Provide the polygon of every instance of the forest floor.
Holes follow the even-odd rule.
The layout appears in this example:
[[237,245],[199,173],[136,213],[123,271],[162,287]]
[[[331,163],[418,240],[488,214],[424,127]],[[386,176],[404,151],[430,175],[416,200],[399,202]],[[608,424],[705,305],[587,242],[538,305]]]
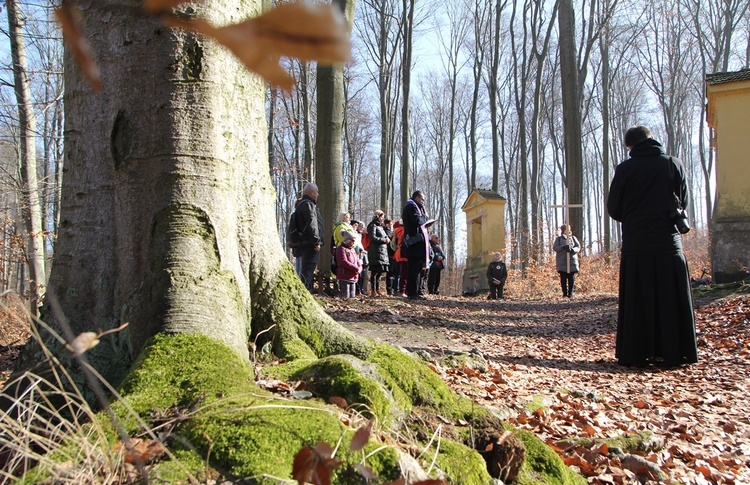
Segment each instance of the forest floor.
[[[343,300],[320,297],[319,301],[334,318],[356,333],[405,348],[433,360],[431,367],[457,392],[498,410],[512,424],[532,431],[558,451],[565,462],[589,478],[589,484],[634,483],[632,472],[623,470],[639,468],[640,477],[652,477],[651,483],[666,483],[666,477],[680,484],[750,484],[750,295],[746,284],[733,293],[695,299],[700,363],[672,370],[620,368],[614,359],[616,295],[578,296],[572,299],[510,297],[503,300],[440,296],[419,303],[396,297]],[[7,377],[18,354],[29,334],[17,302],[0,310],[0,387]],[[646,431],[652,434],[640,454],[644,460],[625,463],[612,447],[597,440]],[[486,371],[447,364],[443,358],[462,352],[480,353],[487,361]]]
[[[696,298],[699,363],[669,370],[624,368],[617,365],[614,355],[617,305],[616,295],[586,296],[564,298],[487,300],[483,298],[432,296],[428,301],[414,302],[397,297],[344,300],[320,299],[331,316],[356,333],[431,356],[433,369],[455,390],[479,403],[497,408],[512,424],[532,431],[558,451],[565,462],[597,484],[632,483],[633,475],[623,469],[638,470],[640,479],[651,477],[650,483],[663,483],[669,479],[682,484],[750,484],[750,297],[747,285],[739,287],[739,293]],[[645,441],[638,460],[625,463],[610,446],[602,445],[602,439],[650,431],[652,438]],[[449,364],[443,358],[459,352],[481,353],[488,363],[486,372]]]

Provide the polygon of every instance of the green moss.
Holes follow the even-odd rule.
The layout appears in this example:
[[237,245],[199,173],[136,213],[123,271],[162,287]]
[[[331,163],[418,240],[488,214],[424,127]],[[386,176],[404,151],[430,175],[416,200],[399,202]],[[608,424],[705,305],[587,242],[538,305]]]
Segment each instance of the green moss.
[[424,364],[413,357],[393,347],[386,345],[377,345],[367,360],[376,364],[381,374],[385,379],[388,386],[399,404],[406,409],[410,409],[411,405],[431,408],[449,417],[457,419],[473,419],[478,408],[471,400],[459,396],[452,392],[441,378]]
[[[173,335],[160,335],[151,339],[122,386],[125,402],[114,403],[113,407],[120,416],[126,416],[126,402],[147,422],[154,411],[167,413],[176,408],[193,413],[190,419],[179,424],[173,432],[174,442],[179,443],[181,462],[193,475],[207,472],[206,460],[216,469],[235,477],[247,478],[268,475],[290,478],[294,456],[304,446],[324,441],[335,446],[343,436],[345,444],[354,433],[338,419],[340,410],[316,400],[294,401],[279,399],[258,389],[252,379],[250,369],[226,346],[202,335]],[[318,369],[328,371],[339,368],[352,389],[359,385],[358,395],[378,395],[373,386],[374,381],[335,363],[347,362],[343,356],[322,361]],[[397,453],[381,451],[369,459],[368,466],[392,477],[397,467]],[[187,475],[177,464],[166,461],[157,466],[177,482]],[[342,446],[337,457],[351,463],[361,461],[360,454],[350,456]],[[387,400],[381,396],[381,401],[368,404],[374,409],[384,408]],[[130,418],[128,428],[133,430],[136,422]]]
[[585,478],[577,474],[567,466],[555,452],[532,433],[525,430],[520,430],[507,427],[513,429],[516,435],[524,444],[526,451],[526,458],[516,483],[520,485],[585,485],[587,482]]
[[182,334],[174,335],[158,334],[148,342],[121,387],[122,394],[127,395],[129,405],[140,415],[152,409],[165,409],[175,406],[189,406],[200,400],[214,401],[225,395],[242,393],[254,388],[251,366],[242,362],[237,355],[223,344],[201,334]]
[[313,402],[296,403],[278,400],[274,401],[249,403],[245,409],[227,409],[223,411],[214,411],[209,415],[199,416],[187,423],[181,431],[187,440],[195,445],[208,457],[209,449],[213,460],[220,463],[222,469],[238,477],[248,477],[266,474],[282,477],[290,477],[294,456],[303,446],[324,441],[334,445],[347,429],[326,406]]
[[358,407],[357,403],[366,406],[363,410],[366,415],[375,414],[383,423],[388,424],[396,417],[401,414],[397,407],[391,394],[385,386],[384,379],[378,373],[374,365],[370,363],[365,363],[353,356],[340,355],[329,357],[316,361],[293,374],[292,378],[305,380],[307,384],[307,389],[327,399],[332,396],[337,396],[345,399],[350,406]]
[[531,401],[527,402],[524,406],[527,410],[533,413],[541,409],[548,409],[554,403],[554,399],[550,396],[541,394],[538,394],[533,396]]
[[[399,466],[399,454],[393,447],[385,447],[380,443],[375,443],[371,441],[362,451],[362,456],[368,458],[362,463],[367,466],[378,476],[381,481],[389,481],[396,480],[401,474]],[[357,454],[353,453],[351,457],[352,460],[356,459]]]
[[454,484],[477,485],[487,485],[492,479],[487,471],[486,464],[483,458],[474,450],[463,445],[449,440],[444,439],[440,441],[440,450],[436,462],[439,468],[442,470],[451,478],[450,483]]
[[325,341],[321,334],[308,325],[300,325],[297,330],[299,337],[316,356],[320,356],[327,355]]
[[302,369],[314,363],[316,359],[300,359],[280,364],[267,366],[262,369],[262,374],[266,376],[285,381],[290,381],[293,379],[293,375]]
[[313,350],[302,340],[298,338],[292,338],[284,340],[282,344],[284,357],[288,360],[292,361],[302,359],[314,359],[318,357]]
[[189,475],[203,482],[207,482],[207,478],[214,473],[210,467],[202,457],[195,450],[179,449],[172,452],[176,460],[164,460],[156,463],[150,473],[152,477],[160,482],[176,484],[177,483],[189,483]]

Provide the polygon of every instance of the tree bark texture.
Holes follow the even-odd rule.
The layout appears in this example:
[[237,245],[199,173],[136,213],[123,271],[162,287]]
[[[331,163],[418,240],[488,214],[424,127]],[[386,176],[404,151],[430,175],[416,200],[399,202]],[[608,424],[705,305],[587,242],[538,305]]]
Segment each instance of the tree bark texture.
[[[137,354],[149,337],[158,333],[201,333],[230,346],[245,362],[249,360],[247,345],[251,334],[277,323],[277,331],[293,338],[298,320],[313,324],[331,321],[300,287],[279,243],[274,210],[276,197],[268,175],[264,110],[264,81],[244,69],[230,53],[212,41],[187,32],[166,28],[156,19],[144,15],[139,1],[102,1],[82,5],[83,24],[102,72],[103,89],[93,93],[66,52],[65,182],[56,262],[49,284],[74,334],[130,323],[126,331],[109,335],[88,355],[106,378],[115,384]],[[199,7],[197,13],[218,26],[258,14],[261,1],[244,2],[242,11],[230,0]],[[52,308],[45,308],[45,318],[53,320]],[[326,352],[321,343],[316,350]]]

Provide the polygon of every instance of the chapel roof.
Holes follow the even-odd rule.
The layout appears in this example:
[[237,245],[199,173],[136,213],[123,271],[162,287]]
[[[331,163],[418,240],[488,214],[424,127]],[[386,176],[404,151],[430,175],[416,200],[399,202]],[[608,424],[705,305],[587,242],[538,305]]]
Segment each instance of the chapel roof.
[[476,192],[480,195],[486,199],[499,199],[506,200],[506,199],[497,193],[491,190],[483,189],[475,189]]
[[706,85],[722,84],[732,82],[743,81],[750,80],[750,69],[742,69],[742,70],[730,72],[719,72],[706,75]]

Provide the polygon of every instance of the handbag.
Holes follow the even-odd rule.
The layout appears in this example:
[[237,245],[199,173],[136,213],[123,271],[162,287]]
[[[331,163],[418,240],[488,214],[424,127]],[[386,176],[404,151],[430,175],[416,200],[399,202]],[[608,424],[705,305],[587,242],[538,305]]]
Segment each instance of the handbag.
[[406,236],[403,241],[404,247],[409,248],[424,241],[424,237],[421,231],[413,235]]

